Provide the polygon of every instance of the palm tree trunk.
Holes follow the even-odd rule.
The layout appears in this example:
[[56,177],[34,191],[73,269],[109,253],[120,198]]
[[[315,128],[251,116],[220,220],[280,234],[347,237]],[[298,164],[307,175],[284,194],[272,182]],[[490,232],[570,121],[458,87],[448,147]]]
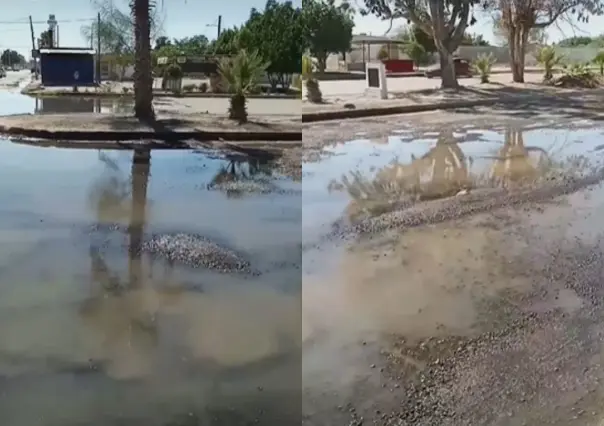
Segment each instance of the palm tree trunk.
[[149,150],[135,150],[133,155],[131,176],[132,192],[132,204],[129,231],[129,281],[131,288],[139,288],[142,282],[142,262],[141,255],[146,219],[147,189],[150,171],[150,164],[151,156]]
[[155,118],[152,104],[153,96],[152,92],[153,84],[151,56],[150,23],[150,10],[151,6],[149,0],[132,0],[131,7],[134,20],[135,51],[134,76],[135,115],[138,119],[149,121]]

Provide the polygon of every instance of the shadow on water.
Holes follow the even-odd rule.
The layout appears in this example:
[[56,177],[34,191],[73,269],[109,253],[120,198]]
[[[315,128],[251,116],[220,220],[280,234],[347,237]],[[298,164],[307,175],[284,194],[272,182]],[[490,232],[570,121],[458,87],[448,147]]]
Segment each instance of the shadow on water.
[[[300,420],[300,230],[301,204],[297,184],[284,177],[266,178],[273,186],[274,191],[246,192],[246,196],[233,199],[220,187],[207,188],[237,164],[248,180],[252,170],[264,167],[263,176],[271,176],[270,165],[180,151],[124,153],[44,149],[2,144],[0,193],[5,199],[0,208],[0,326],[0,411],[6,426],[101,425],[203,425],[292,424]],[[256,273],[224,269],[226,255],[242,257]],[[186,254],[197,251],[217,261],[213,264],[188,264]],[[164,244],[166,250],[150,251]]]

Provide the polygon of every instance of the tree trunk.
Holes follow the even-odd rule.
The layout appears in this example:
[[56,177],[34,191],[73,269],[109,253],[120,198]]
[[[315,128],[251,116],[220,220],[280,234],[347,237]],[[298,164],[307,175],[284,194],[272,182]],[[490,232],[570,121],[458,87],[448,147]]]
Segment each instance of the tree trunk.
[[453,57],[453,54],[444,48],[439,50],[439,56],[441,68],[441,88],[446,89],[455,89],[459,88],[459,86],[456,75]]
[[520,83],[524,83],[525,56],[526,52],[526,45],[528,38],[529,31],[522,27],[510,27],[508,37],[509,35],[509,42],[510,64],[514,83],[515,82]]
[[150,166],[151,154],[149,150],[135,150],[133,154],[132,164],[131,189],[132,204],[129,231],[129,260],[128,264],[129,274],[129,284],[131,288],[140,288],[142,281],[142,262],[141,255],[146,219],[147,190],[150,171]]
[[133,5],[135,45],[135,70],[134,74],[135,116],[140,120],[150,121],[154,119],[154,113],[152,104],[153,96],[152,92],[153,84],[151,53],[150,28],[150,0],[134,0]]
[[326,69],[326,65],[327,57],[328,56],[327,52],[318,52],[316,57],[317,59],[317,71],[320,73],[324,73]]

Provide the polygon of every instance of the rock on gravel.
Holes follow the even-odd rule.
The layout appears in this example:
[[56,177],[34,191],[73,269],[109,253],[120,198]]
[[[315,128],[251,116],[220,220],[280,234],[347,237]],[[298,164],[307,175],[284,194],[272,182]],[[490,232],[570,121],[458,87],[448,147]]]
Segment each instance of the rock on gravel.
[[253,273],[250,263],[232,250],[219,245],[203,236],[192,234],[178,233],[176,234],[163,234],[155,235],[145,241],[142,248],[146,252],[163,257],[167,260],[184,264],[192,267],[201,268],[207,268],[215,271],[227,273],[234,272]]

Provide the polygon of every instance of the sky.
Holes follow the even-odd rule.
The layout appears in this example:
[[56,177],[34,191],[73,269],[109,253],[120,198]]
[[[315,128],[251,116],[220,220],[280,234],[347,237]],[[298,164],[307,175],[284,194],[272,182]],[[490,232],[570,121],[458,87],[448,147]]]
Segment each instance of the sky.
[[[81,34],[82,25],[88,25],[95,19],[96,11],[91,0],[14,0],[9,7],[5,7],[0,18],[0,50],[10,48],[18,51],[28,58],[31,50],[31,35],[28,21],[30,13],[34,22],[34,32],[37,38],[48,26],[46,22],[49,14],[55,14],[59,27],[60,45],[66,47],[86,47],[87,44]],[[211,39],[215,37],[218,16],[222,14],[222,27],[226,28],[241,24],[248,18],[251,7],[263,9],[265,0],[240,0],[227,2],[220,0],[158,0],[164,19],[163,29],[166,36],[173,38],[181,38],[202,33]],[[604,17],[592,17],[587,24],[571,24],[563,22],[549,28],[548,33],[550,43],[574,35],[597,35],[604,31]],[[388,28],[388,23],[373,17],[365,17],[357,16],[355,33],[366,33],[374,35],[383,35]],[[491,20],[487,17],[479,17],[479,22],[469,31],[482,34],[488,41],[495,42],[491,27]],[[115,5],[126,10],[128,0],[113,0]],[[394,22],[394,28],[401,26],[405,22]],[[294,4],[300,5],[302,0],[294,0]]]
[[[588,23],[579,23],[572,19],[562,20],[549,27],[547,31],[548,37],[548,42],[556,42],[562,39],[574,36],[596,36],[604,33],[604,16],[593,17],[591,16]],[[385,22],[375,17],[369,16],[365,17],[357,16],[355,20],[355,33],[366,33],[372,35],[384,35],[389,28],[390,22]],[[498,42],[494,37],[492,29],[492,17],[485,15],[476,16],[478,22],[467,30],[472,33],[482,34],[485,39],[494,45]],[[406,24],[404,20],[394,21],[390,34],[396,33],[396,29]]]
[[[47,29],[48,14],[54,14],[58,22],[59,30],[59,45],[65,47],[87,47],[87,43],[81,35],[81,26],[90,24],[96,17],[97,12],[91,0],[10,0],[10,7],[4,7],[0,16],[0,50],[10,48],[19,52],[29,59],[31,48],[31,35],[28,18],[30,14],[34,23],[34,32],[37,38],[41,32]],[[202,33],[212,40],[216,36],[218,15],[222,15],[222,29],[246,22],[252,7],[263,9],[266,0],[238,0],[229,2],[218,0],[157,0],[159,6],[162,10],[164,20],[163,27],[165,35],[171,38],[181,38]],[[127,10],[128,0],[112,0],[122,10]],[[302,0],[293,0],[294,5],[300,5]]]

